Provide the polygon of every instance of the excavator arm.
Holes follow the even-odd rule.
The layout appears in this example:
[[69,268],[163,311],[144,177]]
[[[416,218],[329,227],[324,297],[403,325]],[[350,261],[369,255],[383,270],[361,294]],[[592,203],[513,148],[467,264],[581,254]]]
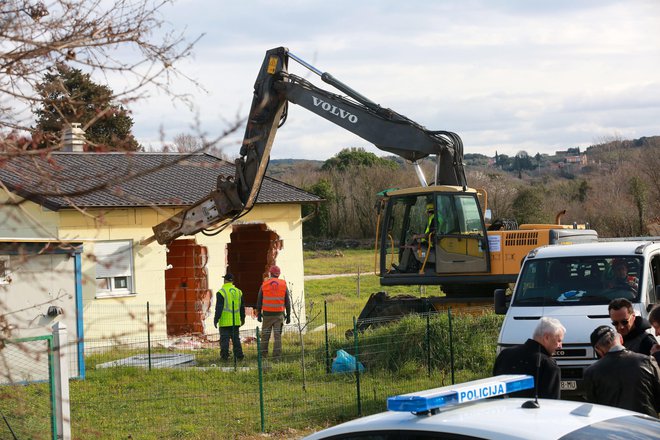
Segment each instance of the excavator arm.
[[[318,70],[283,47],[268,50],[254,85],[254,94],[239,158],[235,161],[236,171],[234,176],[219,176],[216,189],[194,205],[181,211],[153,228],[155,239],[161,244],[166,244],[183,235],[190,235],[212,228],[222,228],[234,221],[251,208],[255,202],[267,168],[272,145],[277,129],[286,121],[286,111],[289,102],[297,104],[370,142],[380,149],[397,155],[415,164],[422,187],[427,185],[417,161],[431,155],[436,155],[435,184],[467,187],[463,164],[463,148],[461,139],[457,134],[446,131],[431,131],[395,111],[380,106],[352,89],[329,74]],[[288,73],[288,63],[291,58],[320,76],[322,80],[347,95],[345,96],[326,91],[298,76]]]

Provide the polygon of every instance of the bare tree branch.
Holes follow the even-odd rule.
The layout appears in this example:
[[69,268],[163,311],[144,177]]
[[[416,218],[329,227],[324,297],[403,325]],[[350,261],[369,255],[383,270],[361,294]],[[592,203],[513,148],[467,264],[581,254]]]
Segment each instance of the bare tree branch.
[[[48,69],[60,63],[65,63],[77,68],[106,75],[119,73],[126,78],[126,87],[112,97],[125,103],[143,97],[147,85],[154,86],[173,96],[169,87],[173,77],[182,77],[194,82],[176,69],[176,63],[189,55],[199,36],[189,43],[180,31],[167,29],[159,12],[172,1],[164,0],[54,0],[47,2],[32,0],[7,0],[0,4],[0,92],[0,109],[4,116],[0,121],[0,128],[27,130],[30,124],[11,110],[16,101],[28,107],[35,107],[39,99],[34,90]],[[182,94],[177,98],[186,99]]]

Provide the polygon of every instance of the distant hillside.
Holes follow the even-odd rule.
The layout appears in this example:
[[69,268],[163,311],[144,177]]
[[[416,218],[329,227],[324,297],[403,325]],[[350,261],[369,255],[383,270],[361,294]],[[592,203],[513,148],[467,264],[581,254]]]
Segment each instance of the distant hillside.
[[291,172],[298,166],[305,164],[313,168],[319,169],[323,165],[324,161],[316,160],[294,159],[271,159],[268,166],[267,175],[278,180],[282,180],[282,176]]
[[[567,147],[552,154],[542,154],[532,151],[527,151],[527,156],[508,156],[504,154],[496,154],[491,157],[483,154],[465,153],[463,160],[465,166],[470,169],[483,168],[495,168],[519,176],[526,171],[544,171],[559,175],[565,175],[569,171],[576,171],[584,168],[584,171],[590,171],[590,165],[596,163],[606,163],[620,160],[627,150],[641,148],[647,146],[660,144],[660,136],[646,136],[637,139],[627,140],[613,140],[583,148],[575,147]],[[286,180],[285,175],[311,169],[318,170],[326,162],[321,160],[289,159],[276,159],[271,161],[266,173],[271,177],[282,180]],[[384,157],[403,166],[405,160],[399,156],[389,155]],[[435,158],[430,156],[422,161],[433,165]],[[573,163],[583,154],[582,163]]]

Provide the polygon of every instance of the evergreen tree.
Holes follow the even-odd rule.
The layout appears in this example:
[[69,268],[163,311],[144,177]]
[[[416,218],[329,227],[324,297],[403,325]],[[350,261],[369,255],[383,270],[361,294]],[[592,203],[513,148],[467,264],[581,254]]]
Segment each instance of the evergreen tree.
[[532,223],[548,223],[547,215],[543,212],[544,200],[542,189],[535,187],[522,187],[519,191],[512,204],[512,209],[516,219],[519,224]]
[[641,236],[645,234],[645,225],[644,220],[648,189],[646,182],[638,176],[634,176],[630,178],[629,185],[629,191],[632,198],[637,209],[638,223],[638,235]]
[[325,161],[321,168],[324,171],[335,169],[339,171],[344,171],[352,167],[372,167],[378,165],[385,166],[395,170],[399,166],[394,162],[388,159],[378,157],[374,153],[368,152],[363,148],[345,148],[333,157]]
[[34,131],[34,136],[40,148],[50,145],[59,140],[63,129],[72,123],[80,122],[86,133],[87,149],[91,151],[117,150],[122,151],[134,151],[140,148],[131,131],[134,122],[124,107],[112,102],[114,92],[106,86],[97,84],[92,81],[89,74],[59,63],[54,70],[46,74],[42,83],[36,87],[41,99],[42,105],[34,111],[37,121]]
[[306,237],[328,237],[330,218],[330,205],[336,200],[336,195],[330,182],[325,179],[321,179],[316,183],[304,189],[326,200],[318,206],[303,205],[302,210],[303,217],[309,215],[317,209],[317,215],[309,220],[303,223],[303,235]]

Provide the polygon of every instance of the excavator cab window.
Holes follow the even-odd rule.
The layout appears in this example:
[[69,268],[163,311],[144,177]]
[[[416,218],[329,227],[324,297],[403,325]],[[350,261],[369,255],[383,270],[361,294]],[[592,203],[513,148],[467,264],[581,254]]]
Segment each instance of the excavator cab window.
[[389,227],[381,249],[381,260],[389,262],[391,267],[383,267],[389,273],[412,273],[433,275],[437,273],[457,273],[471,271],[486,271],[488,266],[486,236],[478,202],[473,193],[424,192],[422,193],[391,196],[387,213]]
[[420,245],[424,237],[424,233],[427,227],[429,227],[428,218],[426,213],[428,201],[426,196],[411,196],[409,197],[396,197],[390,205],[389,220],[388,241],[390,245],[388,250],[393,260],[393,265],[398,271],[405,272],[413,272],[419,269],[419,265],[414,257],[419,250]]

